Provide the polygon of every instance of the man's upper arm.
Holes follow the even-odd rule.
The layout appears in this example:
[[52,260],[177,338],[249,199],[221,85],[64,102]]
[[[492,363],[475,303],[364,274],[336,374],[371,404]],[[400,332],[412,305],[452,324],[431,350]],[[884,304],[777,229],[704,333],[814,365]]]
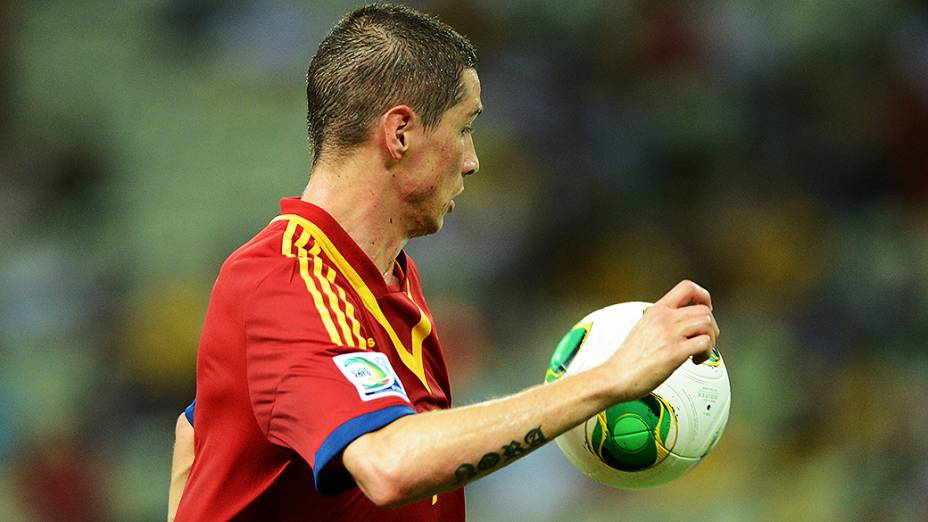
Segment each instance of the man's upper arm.
[[400,417],[414,412],[403,388],[386,355],[334,342],[320,314],[330,314],[330,319],[346,312],[346,302],[341,299],[316,299],[308,285],[321,286],[321,281],[310,273],[308,280],[293,268],[267,278],[248,300],[245,315],[247,366],[250,397],[258,424],[271,442],[294,450],[312,467],[317,488],[322,494],[335,493],[354,485],[336,458],[347,445],[361,435],[378,429]]
[[194,420],[195,404],[196,402],[195,399],[186,407],[184,411],[184,416],[187,420],[191,427],[194,425]]

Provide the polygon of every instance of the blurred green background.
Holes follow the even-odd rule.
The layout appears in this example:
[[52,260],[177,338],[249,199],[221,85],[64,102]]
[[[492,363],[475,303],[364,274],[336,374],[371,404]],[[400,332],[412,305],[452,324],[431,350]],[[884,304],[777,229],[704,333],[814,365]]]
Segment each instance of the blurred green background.
[[[928,520],[928,381],[928,7],[916,1],[678,2],[625,1],[549,2],[472,0],[413,3],[466,33],[478,47],[485,110],[474,135],[482,165],[439,235],[410,242],[450,361],[457,405],[505,394],[542,381],[549,354],[562,334],[588,311],[617,301],[655,299],[679,280],[690,277],[712,290],[734,396],[728,428],[715,453],[684,479],[654,490],[627,493],[599,487],[574,471],[553,445],[467,489],[470,520]],[[194,395],[196,345],[211,285],[223,259],[276,215],[279,197],[301,192],[308,168],[303,91],[306,65],[328,29],[358,2],[126,1],[0,2],[0,490],[0,520],[163,520],[166,504],[174,418]]]

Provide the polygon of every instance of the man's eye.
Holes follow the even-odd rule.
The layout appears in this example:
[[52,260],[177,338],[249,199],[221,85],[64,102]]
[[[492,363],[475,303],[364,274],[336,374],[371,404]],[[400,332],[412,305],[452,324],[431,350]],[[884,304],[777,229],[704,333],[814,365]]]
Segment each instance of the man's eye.
[[473,133],[473,127],[469,126],[462,128],[462,135],[465,134]]

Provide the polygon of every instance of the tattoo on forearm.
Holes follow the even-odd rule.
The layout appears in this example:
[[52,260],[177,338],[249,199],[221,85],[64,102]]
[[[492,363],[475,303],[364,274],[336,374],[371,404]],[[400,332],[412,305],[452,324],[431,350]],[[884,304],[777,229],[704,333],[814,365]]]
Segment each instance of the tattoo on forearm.
[[484,471],[490,470],[496,466],[500,461],[500,455],[493,452],[491,452],[484,455],[479,461],[477,466],[479,470]]
[[529,431],[524,437],[524,441],[528,446],[530,450],[545,443],[546,439],[539,425],[539,427]]
[[506,445],[502,447],[503,451],[503,456],[507,462],[524,454],[526,450],[520,443],[516,441],[512,441],[511,443]]
[[489,452],[480,459],[476,466],[466,463],[460,465],[455,471],[456,484],[461,484],[474,478],[479,471],[483,472],[492,470],[501,462],[508,462],[519,457],[548,441],[539,426],[526,433],[522,442],[514,440],[502,447],[502,453]]
[[476,475],[476,469],[473,465],[465,463],[459,466],[455,471],[456,483],[459,484],[471,479]]

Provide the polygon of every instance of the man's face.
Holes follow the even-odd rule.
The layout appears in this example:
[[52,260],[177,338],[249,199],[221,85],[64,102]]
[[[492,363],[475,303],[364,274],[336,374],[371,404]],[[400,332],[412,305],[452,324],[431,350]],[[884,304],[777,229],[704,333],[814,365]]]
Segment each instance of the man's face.
[[411,238],[436,232],[442,227],[444,215],[454,209],[453,198],[463,191],[464,176],[474,173],[480,168],[472,137],[472,126],[476,117],[482,110],[479,79],[474,69],[465,69],[461,75],[464,94],[460,102],[446,111],[438,125],[422,135],[422,141],[410,157],[409,168],[401,187],[403,198],[407,205],[407,217]]

